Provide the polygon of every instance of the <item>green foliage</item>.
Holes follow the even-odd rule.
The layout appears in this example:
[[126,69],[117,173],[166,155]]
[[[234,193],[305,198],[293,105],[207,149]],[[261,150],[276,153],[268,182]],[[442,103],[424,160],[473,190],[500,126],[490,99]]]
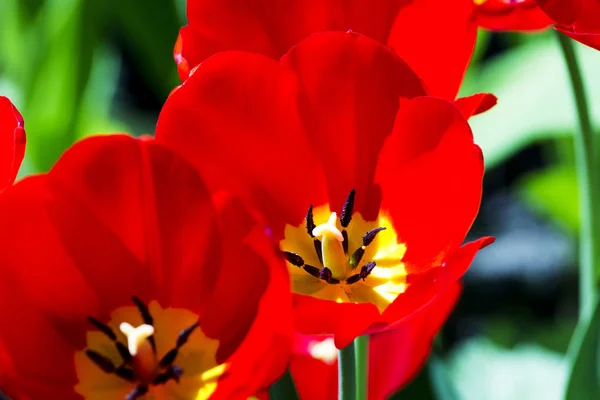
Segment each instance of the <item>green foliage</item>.
[[[471,120],[476,142],[482,147],[488,168],[495,166],[524,147],[541,140],[569,135],[577,125],[577,118],[573,101],[569,80],[562,56],[555,40],[542,38],[510,50],[472,69],[465,82],[462,93],[490,92],[495,94],[499,100],[497,105],[491,110]],[[597,73],[600,69],[600,52],[577,44],[577,52],[582,64],[584,77],[590,98],[591,112],[596,124],[600,123],[600,81],[597,77]]]
[[527,203],[542,214],[550,217],[568,231],[575,234],[578,230],[579,224],[579,210],[577,180],[575,168],[571,166],[557,165],[536,172],[531,174],[520,183],[519,188],[519,192]]
[[570,361],[570,372],[565,394],[565,400],[596,400],[600,398],[600,385],[598,379],[600,375],[598,360],[599,352],[600,324],[600,306],[597,304],[591,320],[587,321],[582,319],[578,324],[568,351],[568,357]]
[[157,99],[164,100],[177,82],[176,68],[172,59],[172,49],[181,21],[174,0],[152,2],[111,0],[109,5],[100,0],[1,0],[0,5],[0,34],[3,42],[0,48],[0,86],[2,93],[11,97],[24,116],[28,138],[26,172],[46,171],[75,140],[91,134],[115,131],[130,131],[129,121],[116,121],[111,113],[120,72],[117,51],[110,39],[121,38],[128,48]]

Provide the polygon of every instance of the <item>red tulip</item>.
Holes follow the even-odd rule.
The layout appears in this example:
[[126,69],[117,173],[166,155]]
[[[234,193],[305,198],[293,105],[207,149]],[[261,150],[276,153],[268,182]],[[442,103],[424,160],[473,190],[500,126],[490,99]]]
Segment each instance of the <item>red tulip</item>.
[[293,48],[280,62],[249,52],[224,52],[207,59],[167,100],[157,125],[157,139],[177,150],[202,171],[211,190],[228,189],[255,205],[269,226],[272,236],[288,261],[294,295],[296,329],[303,334],[333,334],[337,348],[344,347],[359,335],[390,328],[436,299],[438,292],[453,284],[462,275],[479,249],[491,241],[488,237],[460,247],[478,211],[482,190],[483,158],[462,112],[452,101],[423,96],[426,90],[407,64],[385,46],[358,34],[329,32],[312,36]]
[[[412,379],[421,368],[429,354],[433,340],[456,302],[460,293],[460,285],[456,284],[441,293],[434,301],[401,324],[392,330],[373,335],[369,338],[368,361],[368,398],[372,400],[387,399]],[[295,348],[290,365],[291,374],[300,399],[322,400],[338,398],[338,374],[337,351],[331,338],[307,336],[296,334]]]
[[26,139],[23,119],[21,115],[7,97],[0,96],[0,191],[11,185],[14,181],[24,156]]
[[0,371],[9,378],[0,379],[0,389],[16,399],[137,399],[149,392],[155,398],[204,399],[209,398],[244,398],[271,383],[285,369],[290,341],[288,278],[282,266],[269,256],[269,243],[240,202],[222,193],[211,197],[196,171],[171,151],[154,142],[119,135],[87,139],[70,149],[48,174],[25,179],[0,196],[1,241],[4,247],[0,254],[0,362]]
[[242,50],[262,54],[277,60],[299,42],[313,34],[325,31],[353,31],[367,36],[391,47],[423,78],[429,93],[451,99],[455,97],[473,52],[476,36],[476,26],[472,20],[472,0],[379,0],[375,3],[370,0],[264,0],[257,1],[236,0],[187,0],[188,25],[181,29],[174,53],[181,79],[187,79],[190,70],[212,54],[228,50]]
[[527,31],[543,29],[554,25],[555,29],[580,42],[596,49],[600,49],[600,4],[600,0],[473,0],[475,4],[475,18],[479,26],[492,30],[505,31]]

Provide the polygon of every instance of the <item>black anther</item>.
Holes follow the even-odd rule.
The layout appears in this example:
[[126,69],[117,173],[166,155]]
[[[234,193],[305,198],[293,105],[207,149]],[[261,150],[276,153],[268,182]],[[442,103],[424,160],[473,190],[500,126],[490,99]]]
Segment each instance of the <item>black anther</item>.
[[350,256],[349,261],[349,265],[350,265],[353,270],[357,267],[361,260],[364,255],[365,251],[363,247],[360,247]]
[[325,281],[330,284],[336,284],[341,282],[337,279],[333,278],[332,273],[330,269],[326,267],[323,267],[319,272],[319,278]]
[[175,348],[171,350],[160,360],[160,363],[159,363],[161,367],[165,368],[171,365],[175,360],[178,354],[178,348]]
[[85,350],[86,356],[96,365],[106,373],[113,373],[116,369],[114,365],[111,360],[97,352],[93,350]]
[[367,276],[370,275],[370,274],[374,268],[375,268],[376,264],[375,262],[370,262],[366,264],[361,268],[360,276],[363,280],[364,281]]
[[185,344],[188,340],[190,336],[193,332],[198,326],[198,322],[197,322],[192,325],[180,331],[178,335],[176,343],[176,347],[179,348]]
[[315,237],[314,236],[312,232],[316,226],[314,222],[313,213],[313,207],[314,206],[310,205],[306,216],[306,226],[307,232],[311,237]]
[[363,246],[367,246],[370,245],[375,238],[377,234],[381,231],[386,229],[386,227],[379,227],[369,231],[364,235],[362,240],[363,242]]
[[323,264],[322,246],[322,242],[318,239],[314,239],[314,247],[318,257],[321,264]]
[[317,278],[320,278],[320,269],[317,268],[313,266],[306,264],[303,267],[303,269],[311,275]]
[[139,385],[131,391],[125,398],[125,400],[134,400],[143,396],[148,392],[148,386],[146,385]]
[[180,378],[184,371],[179,367],[175,366],[171,366],[164,372],[156,376],[152,383],[155,385],[163,384],[169,381],[169,380],[173,380],[178,383]]
[[128,347],[123,344],[120,342],[115,342],[115,345],[117,349],[125,364],[131,364],[133,358],[130,353]]
[[107,325],[99,321],[92,317],[88,317],[88,322],[104,333],[105,335],[113,341],[117,341],[117,337],[113,330]]
[[346,279],[346,283],[348,284],[352,284],[357,282],[359,281],[361,277],[360,274],[355,274]]
[[343,206],[342,211],[340,215],[340,221],[341,225],[345,228],[350,224],[352,218],[355,196],[356,191],[353,188],[349,193]]
[[131,368],[124,366],[120,366],[115,372],[116,375],[125,380],[129,382],[135,382],[136,380],[136,376],[135,371]]
[[342,242],[344,253],[347,254],[348,252],[348,235],[346,231],[347,230],[342,230],[343,242]]
[[292,252],[285,251],[282,253],[284,253],[286,260],[292,264],[293,265],[300,267],[304,265],[304,261],[302,257],[301,256],[297,254]]
[[[144,323],[153,326],[153,318],[150,313],[148,307],[136,296],[132,296],[132,300],[137,307],[142,317]],[[153,352],[156,353],[156,345],[155,341],[154,336],[150,336],[147,340],[150,342]]]
[[326,267],[325,267],[321,269],[319,273],[319,278],[328,282],[332,279],[332,273],[330,269]]
[[142,317],[144,324],[153,325],[153,318],[150,313],[148,308],[147,307],[137,296],[132,296],[132,300],[137,307]]

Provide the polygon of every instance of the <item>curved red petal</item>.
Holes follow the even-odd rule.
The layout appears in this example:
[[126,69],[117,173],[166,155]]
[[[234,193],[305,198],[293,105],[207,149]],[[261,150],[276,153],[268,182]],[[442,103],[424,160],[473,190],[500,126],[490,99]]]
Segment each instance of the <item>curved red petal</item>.
[[[187,3],[188,26],[181,31],[183,39],[179,52],[190,67],[200,64],[204,59],[215,53],[228,50],[243,50],[265,55],[274,59],[278,59],[297,43],[313,34],[325,31],[344,31],[351,30],[385,43],[398,10],[407,4],[411,0],[382,0],[375,5],[369,0],[326,1],[316,0],[294,0],[290,1],[262,0],[250,3],[242,0],[192,0]],[[182,79],[188,78],[186,74],[181,74]]]
[[483,28],[495,31],[536,31],[550,27],[553,23],[552,19],[538,7],[538,3],[534,0],[528,0],[521,2],[508,3],[502,0],[488,0],[475,7],[475,18],[477,25]]
[[366,332],[369,327],[377,320],[380,314],[375,305],[370,303],[338,303],[331,301],[317,299],[310,296],[298,295],[294,295],[293,301],[295,324],[296,330],[302,334],[311,335],[333,335],[335,342],[336,348],[343,348],[350,344],[356,337]]
[[7,97],[0,96],[0,192],[10,185],[14,182],[25,153],[26,138],[23,119],[21,115]]
[[324,169],[328,188],[329,203],[332,209],[341,209],[350,189],[356,189],[355,208],[369,219],[376,217],[379,207],[379,202],[369,202],[373,190],[372,186],[376,163],[385,138],[390,135],[399,105],[399,99],[415,97],[426,94],[419,79],[411,69],[389,49],[364,36],[341,32],[316,35],[294,47],[282,60],[283,65],[288,66],[296,73],[301,83],[301,89],[307,97],[300,104],[300,114],[311,148],[316,154]]
[[487,111],[496,105],[498,99],[493,94],[485,93],[479,93],[473,95],[456,99],[455,103],[462,113],[465,118],[468,119],[473,116],[480,114]]
[[370,340],[369,357],[369,373],[370,379],[369,398],[378,399],[386,399],[406,384],[414,377],[424,364],[430,352],[433,340],[443,325],[458,299],[461,291],[461,284],[455,283],[437,295],[434,301],[408,320],[393,329],[372,335]]
[[[600,2],[593,0],[582,0],[578,14],[576,19],[571,26],[563,22],[555,28],[573,39],[578,41],[590,47],[600,50],[600,22],[598,16],[600,12]],[[562,3],[558,3],[557,6],[563,6]],[[569,7],[566,3],[563,7]],[[559,13],[562,8],[558,8]]]
[[537,0],[539,6],[548,16],[559,24],[564,25],[571,25],[574,23],[580,18],[590,17],[589,19],[594,22],[597,27],[599,25],[598,20],[594,15],[588,14],[592,11],[591,7],[599,7],[597,0]]
[[[232,257],[225,256],[222,277],[215,285],[215,292],[209,304],[218,304],[211,316],[206,315],[203,320],[210,316],[213,320],[206,330],[207,334],[216,329],[220,330],[218,338],[225,338],[226,342],[221,342],[218,356],[227,357],[227,362],[231,365],[230,372],[220,383],[215,394],[215,398],[245,398],[268,386],[282,374],[287,365],[291,348],[292,319],[291,314],[291,294],[289,288],[289,277],[284,264],[275,254],[270,242],[257,225],[239,237],[239,244],[235,252],[229,252]],[[225,214],[229,214],[225,219],[233,218],[235,222],[252,220],[236,201],[228,201]],[[226,242],[235,243],[235,239],[231,237]],[[232,335],[230,331],[239,331]],[[242,249],[245,244],[248,248]]]
[[287,222],[300,223],[311,201],[325,201],[326,197],[320,166],[313,157],[300,123],[297,110],[298,94],[298,82],[294,74],[276,62],[262,56],[248,53],[229,52],[216,55],[204,62],[183,85],[171,94],[160,115],[156,134],[157,140],[167,144],[182,154],[203,172],[207,183],[212,190],[227,189],[247,199],[250,194],[261,201],[256,203],[264,206],[264,212],[275,232],[283,232],[283,227]]
[[401,58],[406,61],[422,79],[429,94],[450,99],[454,99],[458,91],[474,50],[476,35],[476,26],[472,20],[473,5],[472,0],[441,1],[437,0],[414,0],[400,10],[397,16],[388,40],[388,45],[395,49]]
[[407,250],[404,260],[409,273],[425,270],[440,263],[445,253],[461,244],[478,211],[481,198],[483,171],[483,159],[480,149],[474,144],[470,128],[459,109],[451,103],[437,98],[424,97],[413,100],[400,110],[394,132],[385,145],[377,169],[376,181],[383,189],[383,210],[389,210],[400,241],[406,244]]
[[450,254],[445,261],[445,267],[448,272],[448,279],[452,281],[460,279],[467,270],[471,264],[478,251],[493,243],[495,239],[494,237],[483,237],[464,245]]

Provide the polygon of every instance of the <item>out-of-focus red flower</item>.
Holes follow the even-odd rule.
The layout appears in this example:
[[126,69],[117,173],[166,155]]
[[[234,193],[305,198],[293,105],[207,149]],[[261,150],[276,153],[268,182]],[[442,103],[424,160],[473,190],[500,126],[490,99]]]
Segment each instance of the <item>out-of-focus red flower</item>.
[[[429,354],[433,340],[455,304],[460,293],[460,284],[455,284],[446,290],[440,293],[435,300],[392,330],[369,336],[369,351],[368,398],[374,400],[387,399],[412,379],[421,368]],[[299,395],[301,399],[324,400],[337,398],[338,385],[337,352],[332,338],[311,336],[296,334],[295,344],[290,366],[290,371]]]
[[558,24],[555,28],[570,37],[590,47],[600,50],[600,0],[581,0],[579,8],[573,8],[578,11],[577,17],[572,24],[563,22]]
[[475,18],[479,26],[492,30],[505,31],[528,31],[544,29],[554,25],[555,29],[580,42],[596,49],[600,49],[600,4],[599,0],[473,0],[475,5]]
[[26,139],[23,119],[21,115],[7,97],[0,96],[0,191],[11,185],[14,181],[24,156]]
[[334,334],[336,345],[341,349],[360,334],[388,329],[434,300],[440,290],[454,283],[465,271],[478,250],[491,241],[487,237],[460,247],[477,213],[481,199],[483,159],[461,110],[453,103],[439,98],[420,97],[426,93],[415,73],[392,50],[360,34],[329,32],[312,36],[295,47],[278,62],[261,55],[242,52],[224,52],[207,59],[167,101],[158,122],[156,139],[173,147],[205,172],[209,188],[233,190],[261,210],[275,240],[287,258],[294,295],[296,328],[303,334]]
[[149,393],[158,398],[202,399],[244,398],[274,381],[286,366],[291,342],[289,279],[282,264],[269,256],[270,243],[240,202],[223,194],[210,195],[195,169],[169,150],[152,141],[118,135],[84,140],[67,152],[49,174],[28,178],[5,191],[0,198],[0,241],[4,249],[0,253],[0,362],[0,372],[8,373],[7,383],[0,379],[0,389],[15,399],[135,399]]
[[537,0],[473,0],[475,5],[475,10],[474,14],[478,25],[487,29],[499,31],[532,31],[544,29],[549,27],[553,24],[553,20],[539,7]]
[[476,36],[476,27],[472,19],[472,0],[378,0],[375,5],[371,0],[262,0],[257,1],[237,0],[187,0],[188,25],[181,29],[174,53],[181,79],[187,79],[190,70],[212,54],[228,50],[242,50],[262,54],[277,60],[299,42],[313,34],[325,31],[354,31],[390,46],[409,64],[424,81],[431,94],[451,99],[455,97],[473,52]]

